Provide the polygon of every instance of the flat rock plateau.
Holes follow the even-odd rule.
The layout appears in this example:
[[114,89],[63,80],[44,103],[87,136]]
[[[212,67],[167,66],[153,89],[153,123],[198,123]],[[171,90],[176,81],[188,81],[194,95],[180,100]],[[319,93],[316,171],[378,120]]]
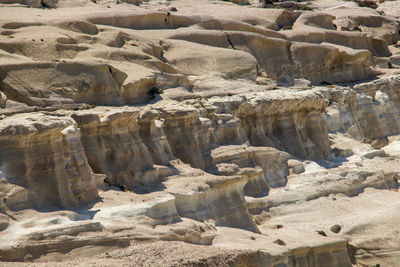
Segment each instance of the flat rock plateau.
[[243,0],[0,0],[0,266],[234,266],[297,267],[320,266],[400,266],[400,86],[400,1],[368,0],[349,1],[333,0],[296,1]]

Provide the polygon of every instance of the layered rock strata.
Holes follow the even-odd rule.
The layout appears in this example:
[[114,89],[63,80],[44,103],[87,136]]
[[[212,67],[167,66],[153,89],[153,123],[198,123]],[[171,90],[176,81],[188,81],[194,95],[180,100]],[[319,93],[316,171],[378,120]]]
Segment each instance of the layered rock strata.
[[399,31],[398,18],[389,10],[398,8],[394,3],[380,3],[376,10],[349,2],[320,0],[311,2],[271,1],[127,1],[119,2],[90,1],[0,1],[0,261],[43,262],[86,266],[92,264],[154,266],[200,265],[243,266],[396,266],[400,258],[397,239],[398,203],[400,110]]
[[72,207],[81,202],[96,200],[99,178],[93,172],[87,161],[80,139],[79,130],[73,120],[41,114],[33,114],[30,118],[19,115],[12,116],[2,120],[1,139],[1,177],[3,181],[2,196],[5,206],[11,209],[21,209],[31,207],[43,207],[49,205],[53,205],[61,207]]

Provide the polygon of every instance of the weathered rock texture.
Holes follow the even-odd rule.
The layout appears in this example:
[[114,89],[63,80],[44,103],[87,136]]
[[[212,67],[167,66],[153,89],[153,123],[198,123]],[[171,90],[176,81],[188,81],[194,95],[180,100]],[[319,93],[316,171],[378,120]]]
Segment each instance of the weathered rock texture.
[[2,189],[2,198],[6,206],[11,209],[19,209],[31,207],[43,207],[49,205],[57,205],[63,207],[70,207],[84,201],[95,200],[97,196],[97,187],[96,176],[89,165],[80,141],[80,135],[75,123],[71,119],[48,116],[41,114],[33,114],[28,118],[20,114],[3,119],[1,130],[1,178],[9,182]]
[[12,262],[47,262],[48,266],[71,265],[200,266],[397,266],[400,259],[398,239],[400,150],[400,82],[399,15],[392,11],[400,8],[399,3],[376,3],[340,1],[210,1],[206,0],[146,1],[0,1],[0,260],[7,266]]

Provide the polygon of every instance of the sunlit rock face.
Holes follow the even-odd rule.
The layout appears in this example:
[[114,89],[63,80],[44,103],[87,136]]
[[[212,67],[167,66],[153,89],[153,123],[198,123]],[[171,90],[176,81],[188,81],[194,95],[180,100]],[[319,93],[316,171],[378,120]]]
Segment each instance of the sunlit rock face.
[[398,12],[400,4],[394,1],[223,1],[194,0],[156,1],[50,1],[0,0],[0,261],[60,263],[64,265],[211,266],[397,266],[400,258],[398,239],[400,150],[400,60]]
[[54,205],[62,207],[72,207],[81,202],[95,200],[98,195],[97,191],[98,183],[97,179],[88,163],[85,153],[80,141],[80,132],[73,120],[66,118],[61,118],[39,114],[33,114],[28,118],[20,115],[16,115],[5,118],[2,122],[1,137],[1,172],[5,187],[2,191],[2,198],[8,208],[19,209],[30,207],[43,207],[49,205]]
[[343,88],[339,88],[330,92],[326,92],[332,104],[328,109],[326,117],[329,125],[330,131],[342,131],[347,132],[356,139],[368,138],[371,142],[376,139],[381,139],[387,136],[399,134],[400,126],[398,122],[400,117],[399,108],[398,90],[399,77],[395,75],[375,81],[357,84],[353,89]]

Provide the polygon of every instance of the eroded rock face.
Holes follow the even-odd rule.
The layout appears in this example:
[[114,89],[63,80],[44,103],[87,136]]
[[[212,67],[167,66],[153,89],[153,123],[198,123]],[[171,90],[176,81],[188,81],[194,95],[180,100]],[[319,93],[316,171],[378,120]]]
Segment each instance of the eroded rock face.
[[57,6],[58,0],[16,0],[2,0],[1,3],[4,4],[11,4],[15,3],[25,5],[29,7],[38,8],[56,8]]
[[[272,146],[290,153],[301,158],[330,158],[331,154],[327,137],[326,123],[322,119],[321,115],[325,108],[326,104],[325,99],[316,94],[307,94],[302,93],[287,94],[284,92],[272,92],[269,94],[255,94],[242,97],[238,97],[214,98],[210,99],[211,103],[219,107],[222,113],[231,112],[241,119],[242,126],[251,144],[257,146]],[[311,129],[317,129],[317,131],[311,131]]]
[[0,107],[3,108],[4,108],[6,104],[7,98],[4,93],[0,92]]
[[62,207],[71,207],[76,205],[80,202],[95,200],[97,196],[97,178],[93,173],[88,163],[80,141],[79,130],[71,119],[48,116],[41,114],[33,114],[30,118],[19,115],[12,116],[2,121],[1,138],[1,177],[7,181],[2,190],[2,198],[7,207],[13,209],[21,209],[29,207],[43,207],[49,205],[54,205]]
[[[81,129],[81,141],[86,153],[89,163],[95,172],[105,174],[107,178],[108,183],[116,183],[125,185],[131,188],[143,186],[143,190],[153,184],[157,184],[166,174],[170,173],[170,169],[160,166],[168,164],[169,160],[173,158],[168,144],[163,140],[164,136],[161,129],[154,124],[158,114],[147,110],[141,112],[135,108],[131,110],[110,112],[105,116],[99,112],[96,114],[86,112],[73,114],[72,116],[76,121]],[[159,166],[152,166],[157,163]]]
[[371,142],[381,140],[385,140],[388,135],[398,134],[400,129],[397,121],[400,115],[398,108],[399,105],[397,89],[397,76],[390,76],[375,82],[362,83],[354,86],[354,89],[341,89],[333,91],[329,93],[331,98],[332,104],[328,109],[327,117],[330,127],[330,131],[346,131],[355,138],[359,139],[366,138]]
[[159,266],[196,265],[278,266],[395,266],[400,258],[398,240],[398,202],[400,110],[399,46],[399,27],[395,12],[398,4],[379,3],[379,8],[359,7],[357,3],[345,1],[212,1],[205,0],[89,2],[70,0],[61,2],[43,1],[37,2],[0,1],[0,261],[61,262],[66,265],[116,265]]
[[0,215],[0,231],[2,231],[6,229],[7,229],[7,228],[9,224],[9,217],[7,215],[1,214]]

